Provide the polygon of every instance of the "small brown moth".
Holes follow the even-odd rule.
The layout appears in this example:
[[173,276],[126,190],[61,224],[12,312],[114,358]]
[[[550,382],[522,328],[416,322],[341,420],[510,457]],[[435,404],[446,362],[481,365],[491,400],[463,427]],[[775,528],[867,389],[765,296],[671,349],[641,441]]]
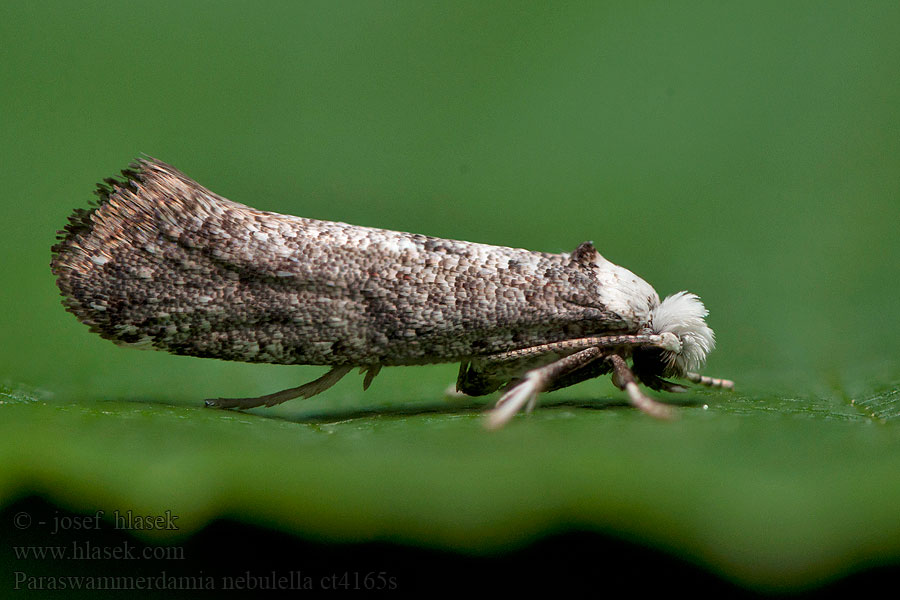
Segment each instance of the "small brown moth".
[[326,390],[355,367],[365,373],[362,387],[367,388],[383,366],[460,362],[457,391],[474,396],[505,390],[486,422],[491,427],[500,427],[525,406],[530,412],[540,392],[558,389],[607,373],[636,407],[655,417],[671,417],[673,409],[643,394],[636,382],[657,390],[678,391],[685,389],[663,378],[679,377],[711,387],[733,388],[733,382],[696,374],[714,345],[714,333],[705,323],[706,310],[697,296],[683,291],[662,300],[647,282],[602,257],[589,241],[569,253],[553,254],[349,225],[260,211],[218,196],[163,162],[148,158],[133,163],[120,180],[108,179],[98,187],[99,203],[90,209],[76,209],[53,249],[52,267],[67,310],[100,335],[122,345],[163,350],[178,354],[238,361],[331,366],[327,374],[303,386],[256,398],[207,400],[207,406],[227,408],[270,406],[298,397],[307,398]]

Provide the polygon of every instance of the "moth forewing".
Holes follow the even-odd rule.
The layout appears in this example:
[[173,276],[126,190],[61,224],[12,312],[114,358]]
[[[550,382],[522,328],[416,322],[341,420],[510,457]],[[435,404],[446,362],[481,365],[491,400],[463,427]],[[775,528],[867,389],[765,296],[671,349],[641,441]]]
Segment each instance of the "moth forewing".
[[[122,345],[149,347],[177,354],[250,362],[331,366],[329,372],[310,384],[258,398],[209,400],[211,406],[250,408],[318,394],[357,366],[366,372],[366,388],[382,366],[462,362],[459,389],[473,396],[508,389],[497,405],[509,413],[510,398],[526,395],[531,404],[539,392],[609,371],[621,380],[624,367],[613,358],[632,359],[638,378],[652,386],[665,377],[685,377],[702,384],[727,387],[726,382],[694,374],[713,346],[712,332],[705,323],[706,310],[695,295],[683,293],[660,301],[652,287],[633,273],[604,259],[589,242],[569,254],[551,254],[264,212],[220,197],[164,163],[150,158],[136,161],[120,180],[108,179],[98,189],[99,202],[93,208],[75,210],[53,249],[52,266],[66,309],[100,335]],[[494,414],[490,423],[506,422]]]

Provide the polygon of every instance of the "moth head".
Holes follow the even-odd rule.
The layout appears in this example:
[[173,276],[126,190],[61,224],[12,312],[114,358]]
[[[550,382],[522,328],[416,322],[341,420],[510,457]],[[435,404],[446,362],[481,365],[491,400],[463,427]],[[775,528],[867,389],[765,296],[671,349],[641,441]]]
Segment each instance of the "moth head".
[[694,294],[683,291],[667,297],[652,310],[649,327],[652,333],[657,334],[670,333],[677,337],[681,349],[661,350],[658,357],[662,364],[662,375],[669,377],[674,376],[683,377],[688,372],[696,372],[702,367],[708,354],[715,346],[714,334],[705,321],[708,312],[699,297]]

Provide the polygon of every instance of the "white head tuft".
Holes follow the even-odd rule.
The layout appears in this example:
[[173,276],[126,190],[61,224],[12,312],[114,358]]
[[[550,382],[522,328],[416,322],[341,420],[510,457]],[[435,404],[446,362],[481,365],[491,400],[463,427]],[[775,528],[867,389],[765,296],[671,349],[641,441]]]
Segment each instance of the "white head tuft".
[[699,297],[695,294],[682,291],[668,297],[652,310],[650,327],[655,334],[669,332],[675,334],[681,342],[682,348],[680,352],[665,351],[664,356],[668,375],[684,376],[688,372],[698,371],[705,362],[707,354],[715,347],[714,331],[706,325],[705,318],[708,313]]

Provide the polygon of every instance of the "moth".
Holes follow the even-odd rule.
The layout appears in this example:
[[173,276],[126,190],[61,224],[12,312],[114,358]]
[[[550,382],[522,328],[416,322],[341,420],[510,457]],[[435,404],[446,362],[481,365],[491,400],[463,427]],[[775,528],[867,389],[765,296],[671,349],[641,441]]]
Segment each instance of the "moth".
[[328,373],[305,385],[256,398],[207,399],[210,407],[245,409],[315,396],[358,367],[366,390],[383,366],[460,362],[456,390],[472,397],[504,391],[486,420],[490,428],[500,427],[522,409],[533,410],[539,393],[562,388],[608,373],[634,406],[654,417],[670,418],[673,408],[644,394],[637,382],[655,390],[684,391],[670,378],[681,378],[710,387],[733,388],[733,382],[697,374],[714,345],[714,334],[705,321],[708,312],[697,295],[681,291],[661,301],[653,287],[632,272],[605,259],[589,241],[569,253],[552,254],[284,215],[250,208],[217,195],[163,162],[146,157],[98,186],[96,205],[74,211],[52,250],[51,267],[67,310],[96,333],[123,346],[163,350],[176,354],[236,361],[329,366]]

